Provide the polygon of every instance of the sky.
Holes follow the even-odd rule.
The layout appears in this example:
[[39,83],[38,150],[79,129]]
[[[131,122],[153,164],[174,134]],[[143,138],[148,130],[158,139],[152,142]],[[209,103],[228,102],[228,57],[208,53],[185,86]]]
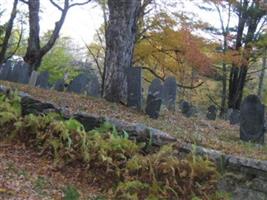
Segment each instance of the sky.
[[[70,9],[67,16],[61,31],[60,34],[64,36],[69,36],[73,38],[75,43],[82,45],[86,42],[87,44],[93,41],[95,32],[100,27],[103,22],[102,12],[99,6],[95,3],[90,3],[83,6],[77,6]],[[60,12],[47,0],[41,0],[41,8],[40,21],[41,33],[43,33],[54,28],[55,23],[58,18],[59,20]],[[219,20],[217,14],[213,14],[215,15],[211,17],[211,13],[199,12],[199,16],[204,19],[208,20],[212,24],[218,24]],[[1,0],[3,8],[7,8],[5,18],[8,19],[10,11],[11,10],[13,1],[11,0]],[[184,2],[184,9],[188,10],[192,10],[193,7],[189,0],[188,2]],[[26,4],[19,3],[19,8],[27,10]],[[84,0],[78,0],[81,2]]]
[[[72,7],[69,11],[66,18],[63,26],[61,30],[60,34],[64,36],[69,36],[73,38],[75,43],[76,42],[80,44],[83,44],[83,40],[84,42],[89,43],[93,41],[94,35],[96,30],[100,27],[103,22],[102,13],[101,9],[94,3],[89,3],[88,5]],[[54,28],[55,22],[59,19],[60,13],[48,0],[41,0],[41,5],[40,24],[40,28],[41,33],[43,33]],[[13,0],[1,0],[1,4],[6,10],[3,20],[7,20],[10,14],[10,9],[11,11]],[[27,9],[26,5],[19,3],[19,8],[25,10]]]

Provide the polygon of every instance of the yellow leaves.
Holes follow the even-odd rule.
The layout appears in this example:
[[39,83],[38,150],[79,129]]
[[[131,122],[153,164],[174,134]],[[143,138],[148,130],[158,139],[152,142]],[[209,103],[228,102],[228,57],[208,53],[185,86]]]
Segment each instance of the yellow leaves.
[[184,68],[192,67],[204,73],[208,72],[211,65],[211,61],[205,53],[204,50],[206,44],[204,40],[192,35],[188,29],[184,28],[177,31],[170,27],[166,27],[159,31],[149,32],[146,38],[140,42],[136,45],[134,58],[137,63],[146,65],[151,67],[158,66],[157,71],[158,74],[165,73],[166,70],[174,74],[178,75],[180,71]]

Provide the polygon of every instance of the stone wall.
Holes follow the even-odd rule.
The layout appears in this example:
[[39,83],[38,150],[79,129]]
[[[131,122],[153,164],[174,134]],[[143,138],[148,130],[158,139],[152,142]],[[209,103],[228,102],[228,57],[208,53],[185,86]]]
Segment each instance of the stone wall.
[[[222,177],[218,185],[219,190],[231,193],[234,200],[267,200],[267,161],[263,161],[225,154],[219,151],[214,150],[190,144],[180,143],[178,148],[179,152],[186,154],[192,152],[202,156],[206,156],[213,160],[217,165],[218,169],[222,173]],[[89,113],[70,113],[66,110],[59,107],[55,104],[51,102],[44,102],[33,97],[26,93],[20,92],[22,109],[22,114],[24,115],[32,113],[37,115],[52,112],[57,112],[62,114],[67,119],[74,118],[82,123],[87,131],[88,131],[100,126],[104,122],[109,122],[115,126],[120,131],[126,131],[131,139],[134,139],[140,142],[150,142],[155,146],[159,146],[177,141],[176,139],[165,132],[147,126],[143,124],[135,123],[131,123],[107,117],[93,115]],[[3,86],[0,86],[0,93],[6,93],[8,89]]]

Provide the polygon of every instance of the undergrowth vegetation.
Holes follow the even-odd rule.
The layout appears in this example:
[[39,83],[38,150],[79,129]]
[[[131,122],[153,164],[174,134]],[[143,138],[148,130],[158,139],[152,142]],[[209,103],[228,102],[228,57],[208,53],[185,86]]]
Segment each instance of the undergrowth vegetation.
[[25,116],[21,116],[20,100],[16,93],[8,96],[0,95],[0,138],[8,139],[25,143],[28,146],[37,150],[40,154],[47,155],[53,158],[56,165],[61,167],[71,163],[79,162],[86,165],[86,173],[102,185],[103,192],[108,192],[111,199],[135,200],[144,199],[154,200],[159,199],[223,199],[216,194],[216,186],[219,175],[214,164],[207,159],[195,155],[191,155],[182,158],[178,157],[178,153],[172,145],[162,147],[157,153],[145,154],[142,150],[146,144],[138,144],[134,141],[129,140],[126,132],[120,133],[111,124],[105,123],[99,128],[86,132],[82,124],[73,119],[65,120],[58,114],[52,113],[40,116],[29,115]]

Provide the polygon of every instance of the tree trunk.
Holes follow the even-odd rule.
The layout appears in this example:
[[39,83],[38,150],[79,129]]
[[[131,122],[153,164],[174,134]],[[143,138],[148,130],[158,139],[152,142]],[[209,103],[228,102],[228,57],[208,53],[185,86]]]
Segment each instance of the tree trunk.
[[263,82],[265,75],[266,61],[267,57],[266,59],[267,55],[267,51],[265,48],[264,50],[264,54],[262,60],[262,68],[260,76],[259,84],[258,88],[258,92],[257,93],[260,99],[262,99],[263,85],[264,82]]
[[126,104],[127,94],[127,81],[126,72],[127,68],[131,67],[133,55],[134,46],[137,30],[137,21],[141,4],[141,0],[108,0],[108,5],[110,14],[109,17],[109,24],[107,29],[106,40],[105,72],[103,97],[108,100],[114,102],[121,102]]
[[24,57],[24,61],[28,63],[30,66],[31,67],[30,72],[37,69],[40,66],[42,57],[41,58],[40,49],[40,40],[39,36],[40,30],[39,21],[40,1],[38,0],[29,0],[28,2],[29,16],[29,25],[30,29],[29,32],[28,45],[26,53]]
[[10,18],[7,24],[7,26],[5,30],[5,33],[4,40],[3,40],[0,52],[0,64],[4,63],[6,59],[6,54],[8,47],[9,38],[11,37],[12,30],[14,21],[16,17],[17,12],[17,8],[18,0],[14,0]]
[[[220,117],[223,117],[225,115],[226,111],[226,107],[227,91],[227,70],[225,61],[223,59],[222,68],[223,73],[222,86],[221,100],[220,113]],[[228,33],[226,32],[225,31],[223,38],[224,39],[223,44],[223,55],[225,56],[227,49],[227,38],[226,38]],[[228,30],[228,27],[227,28]]]

